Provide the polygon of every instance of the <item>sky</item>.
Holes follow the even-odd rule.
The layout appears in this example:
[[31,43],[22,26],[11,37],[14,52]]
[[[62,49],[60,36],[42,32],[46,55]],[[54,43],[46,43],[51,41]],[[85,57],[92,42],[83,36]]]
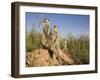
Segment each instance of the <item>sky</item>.
[[40,22],[45,18],[48,18],[50,21],[51,27],[52,29],[54,25],[58,25],[60,36],[65,37],[70,33],[71,33],[76,36],[78,37],[81,35],[79,34],[84,34],[89,35],[89,15],[82,15],[68,14],[60,14],[46,13],[40,13],[26,12],[25,17],[26,15],[26,31],[28,32],[32,30],[33,26],[34,23],[34,28],[35,26],[36,30],[40,32],[41,30],[42,32],[42,27],[39,27]]

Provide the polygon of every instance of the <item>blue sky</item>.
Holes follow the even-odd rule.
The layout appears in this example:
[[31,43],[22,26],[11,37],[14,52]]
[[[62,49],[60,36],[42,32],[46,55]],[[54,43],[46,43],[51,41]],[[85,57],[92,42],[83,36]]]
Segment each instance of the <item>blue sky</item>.
[[44,13],[38,13],[26,12],[26,31],[28,32],[32,30],[33,25],[33,23],[37,31],[42,31],[42,27],[39,27],[40,22],[44,19],[42,18],[49,18],[51,25],[51,29],[55,24],[58,25],[59,29],[60,35],[64,37],[68,35],[68,33],[72,33],[74,35],[79,37],[81,35],[79,34],[84,34],[89,35],[89,15],[81,15],[67,14],[58,14]]

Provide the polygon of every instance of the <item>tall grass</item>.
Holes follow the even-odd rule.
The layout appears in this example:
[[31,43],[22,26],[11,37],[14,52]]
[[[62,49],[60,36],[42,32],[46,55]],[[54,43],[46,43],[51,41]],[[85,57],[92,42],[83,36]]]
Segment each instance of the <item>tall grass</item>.
[[[75,36],[71,34],[67,34],[69,35],[65,38],[67,40],[67,44],[66,44],[68,48],[68,50],[67,48],[68,52],[74,56],[75,56],[80,60],[82,60],[80,61],[84,64],[88,64],[89,62],[89,36],[85,35],[80,35],[80,37],[75,37]],[[41,33],[37,32],[34,28],[32,31],[28,32],[26,32],[26,52],[30,52],[36,49],[42,48],[42,43],[41,42],[42,36],[41,38]],[[63,38],[61,38],[60,41],[60,46],[61,50],[64,48],[63,43]]]
[[86,35],[80,35],[80,37],[76,37],[71,34],[69,34],[67,38],[67,44],[66,45],[68,46],[68,50],[72,55],[76,57],[80,60],[81,60],[82,63],[87,64],[89,63],[89,37]]
[[40,33],[33,29],[32,31],[28,32],[26,32],[26,52],[30,52],[36,49],[38,49],[42,47],[41,38],[42,38]]

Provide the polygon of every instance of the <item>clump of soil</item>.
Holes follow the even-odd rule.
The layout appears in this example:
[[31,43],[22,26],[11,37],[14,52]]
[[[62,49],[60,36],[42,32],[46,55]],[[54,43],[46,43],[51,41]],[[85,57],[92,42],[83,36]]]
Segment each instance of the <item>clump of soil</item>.
[[[61,50],[60,49],[59,55],[57,58],[56,56],[53,52],[46,49],[41,49],[43,48],[39,49],[38,49],[31,52],[26,53],[26,66],[28,67],[32,67],[45,66],[54,66],[63,65],[67,65],[71,64],[69,65],[73,64],[77,64],[77,62],[73,56],[67,52],[65,52]],[[58,60],[59,57],[60,60]]]

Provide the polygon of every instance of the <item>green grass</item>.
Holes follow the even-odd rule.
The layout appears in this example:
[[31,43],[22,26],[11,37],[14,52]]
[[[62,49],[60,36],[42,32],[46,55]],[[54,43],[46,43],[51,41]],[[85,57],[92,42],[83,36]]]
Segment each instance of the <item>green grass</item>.
[[[88,64],[89,62],[89,37],[86,35],[82,35],[79,37],[78,38],[74,36],[71,34],[69,34],[68,37],[64,38],[67,40],[67,44],[66,45],[68,46],[68,50],[72,55],[78,57],[76,58],[80,59],[83,64]],[[30,32],[26,33],[26,52],[30,52],[36,49],[42,48],[43,46],[41,42],[41,40],[42,38],[40,33],[34,30],[33,30]],[[63,45],[63,38],[60,38],[60,46],[61,50],[62,50],[64,46]]]

